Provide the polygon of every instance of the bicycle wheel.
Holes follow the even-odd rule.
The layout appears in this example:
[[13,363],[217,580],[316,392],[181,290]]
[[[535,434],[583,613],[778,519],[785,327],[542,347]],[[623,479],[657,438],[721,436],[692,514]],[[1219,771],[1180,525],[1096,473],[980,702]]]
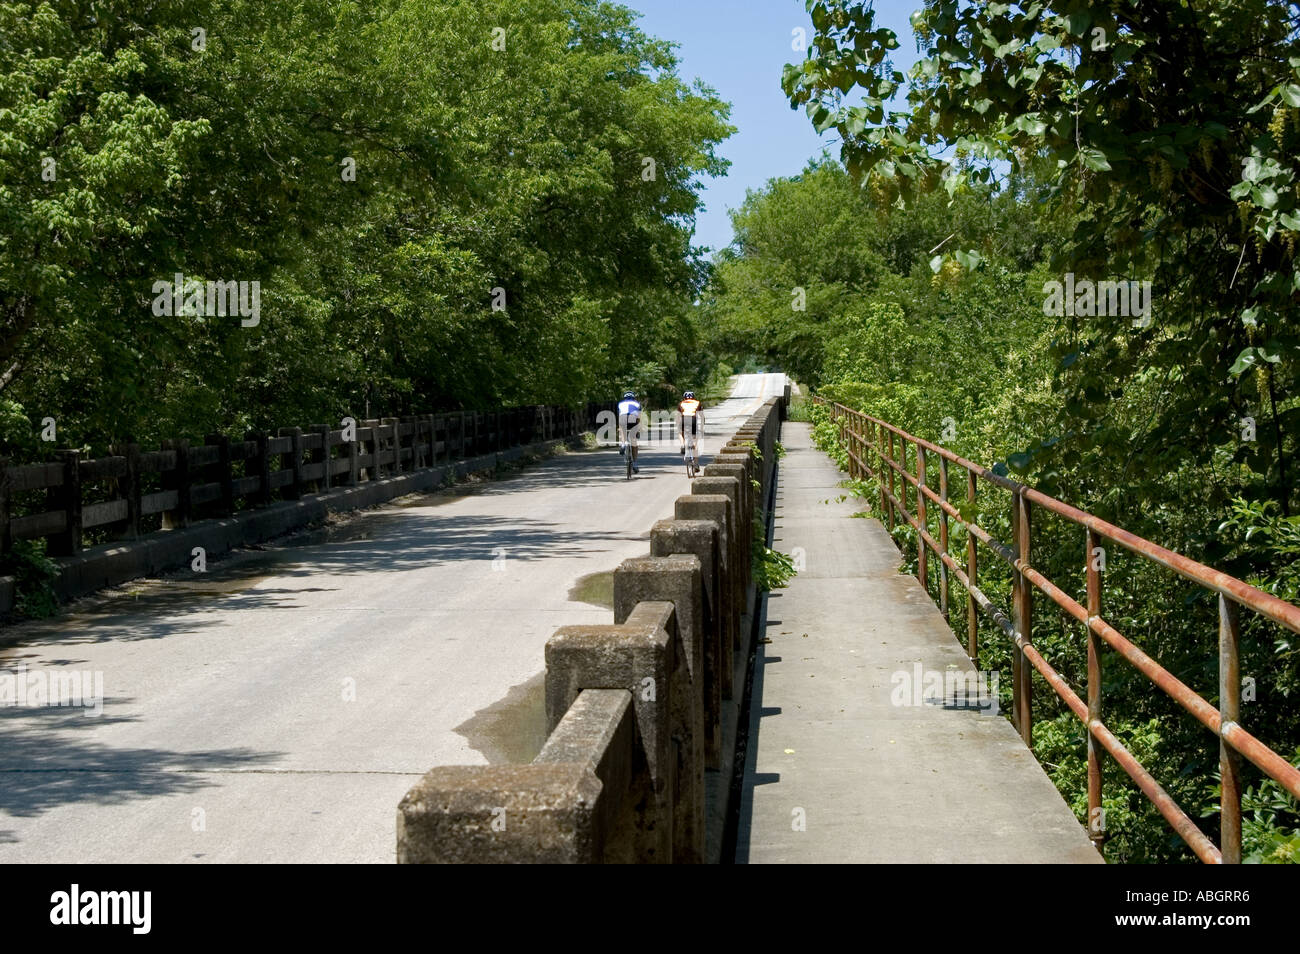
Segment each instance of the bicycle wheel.
[[626,479],[630,480],[632,476],[633,468],[634,445],[629,444],[625,457],[626,469]]

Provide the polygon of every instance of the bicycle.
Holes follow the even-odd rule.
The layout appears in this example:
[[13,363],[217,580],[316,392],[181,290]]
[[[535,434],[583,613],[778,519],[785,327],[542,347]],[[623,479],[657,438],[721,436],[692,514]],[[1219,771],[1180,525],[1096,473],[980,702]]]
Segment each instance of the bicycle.
[[694,479],[698,474],[700,470],[698,459],[698,439],[693,436],[686,442],[684,455],[686,470],[689,479]]
[[620,444],[620,453],[625,457],[626,479],[630,481],[634,473],[638,471],[636,463],[638,453],[637,442],[633,440],[634,434],[625,431],[622,435],[622,440]]

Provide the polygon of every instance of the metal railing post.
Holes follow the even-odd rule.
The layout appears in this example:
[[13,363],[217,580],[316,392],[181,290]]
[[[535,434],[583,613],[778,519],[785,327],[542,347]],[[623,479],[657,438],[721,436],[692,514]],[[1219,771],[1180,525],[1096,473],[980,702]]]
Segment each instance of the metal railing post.
[[892,530],[892,512],[886,494],[885,471],[889,469],[884,460],[883,426],[877,423],[874,427],[874,447],[878,467],[876,476],[880,501],[880,510],[881,516],[887,519],[889,526]]
[[1242,859],[1241,780],[1241,757],[1223,737],[1223,733],[1240,719],[1240,677],[1238,648],[1239,626],[1236,602],[1220,594],[1219,599],[1219,660],[1220,768],[1221,780],[1220,823],[1221,831],[1220,846],[1223,864],[1240,864]]
[[887,513],[888,519],[888,528],[892,535],[895,522],[894,502],[896,498],[895,489],[895,470],[892,465],[895,461],[895,455],[894,432],[888,431],[888,459],[890,463],[888,470],[888,486],[891,499]]
[[[1102,724],[1102,639],[1089,625],[1086,629],[1087,645],[1087,697],[1088,711],[1087,758],[1088,832],[1095,848],[1104,855],[1104,844],[1106,837],[1103,802],[1103,782],[1102,747],[1093,731],[1093,726]],[[1086,534],[1085,564],[1086,568],[1087,613],[1090,620],[1100,619],[1102,582],[1100,537],[1090,528]]]
[[[968,656],[978,667],[978,623],[976,601],[968,588],[966,598],[967,606]],[[977,538],[967,527],[967,550],[966,571],[970,587],[976,587],[978,563],[977,556]],[[975,473],[967,470],[967,498],[973,512],[976,499],[977,483]],[[972,512],[969,523],[978,524],[977,515]]]
[[[910,523],[907,519],[909,513],[908,492],[909,482],[904,476],[900,481],[900,500],[902,508],[904,522]],[[906,439],[899,437],[899,446],[898,461],[905,475],[910,473],[907,458],[907,443]]]
[[918,579],[924,591],[928,594],[928,552],[922,532],[928,532],[926,497],[923,489],[926,485],[926,472],[925,451],[921,443],[916,443],[917,487],[917,509]]
[[[1017,727],[1026,745],[1032,748],[1032,666],[1021,648],[1016,648],[1013,671],[1014,709]],[[1020,568],[1013,571],[1014,628],[1026,645],[1032,642],[1032,588]],[[1030,505],[1023,493],[1023,488],[1014,492],[1012,506],[1013,541],[1020,566],[1028,566],[1030,559]]]
[[[946,563],[940,557],[938,565],[940,597],[940,610],[946,622],[950,622],[949,615],[949,590],[948,571]],[[940,507],[939,515],[940,543],[942,554],[946,556],[949,552],[949,530],[948,515],[946,509]],[[944,503],[948,503],[948,462],[946,457],[940,456],[940,498]]]

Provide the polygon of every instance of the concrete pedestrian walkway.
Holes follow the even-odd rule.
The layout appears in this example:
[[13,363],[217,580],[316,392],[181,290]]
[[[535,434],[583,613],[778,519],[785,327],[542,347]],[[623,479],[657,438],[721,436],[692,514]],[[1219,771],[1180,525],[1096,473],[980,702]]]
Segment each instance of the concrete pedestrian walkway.
[[[952,684],[960,672],[982,687],[962,647],[915,578],[898,572],[899,552],[878,520],[850,517],[862,505],[838,485],[843,476],[831,460],[812,445],[809,424],[787,423],[782,432],[787,455],[780,463],[773,547],[788,554],[801,547],[806,565],[788,587],[770,594],[764,641],[758,646],[736,857],[740,863],[839,862],[936,863],[974,862],[1099,863],[1100,859],[1074,815],[1008,721],[986,708],[988,696]],[[928,693],[936,677],[950,682],[945,694]]]

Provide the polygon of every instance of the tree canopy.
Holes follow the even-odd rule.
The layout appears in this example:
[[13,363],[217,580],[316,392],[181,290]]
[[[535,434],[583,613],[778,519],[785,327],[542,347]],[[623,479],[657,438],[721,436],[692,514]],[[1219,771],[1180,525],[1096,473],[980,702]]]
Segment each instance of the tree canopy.
[[[707,268],[691,237],[702,177],[726,170],[714,148],[730,133],[726,106],[708,89],[680,79],[671,45],[642,33],[627,7],[592,1],[381,0],[377,2],[198,0],[146,5],[108,0],[91,5],[72,2],[0,3],[0,386],[4,438],[12,449],[31,451],[40,418],[57,418],[61,445],[101,448],[114,442],[418,410],[603,399],[632,377],[659,385],[699,365],[690,308]],[[178,274],[199,281],[257,281],[262,313],[256,326],[205,314],[154,315],[152,284]]]
[[[1134,470],[1153,481],[1186,461],[1209,466],[1214,447],[1235,444],[1233,458],[1257,477],[1256,494],[1272,498],[1284,514],[1296,510],[1297,371],[1300,348],[1294,317],[1300,282],[1295,246],[1300,227],[1300,182],[1293,162],[1300,143],[1300,15],[1294,2],[1216,0],[1192,5],[1172,0],[1008,4],[929,0],[911,19],[921,57],[906,77],[891,65],[890,52],[900,46],[894,31],[878,26],[870,3],[808,2],[816,32],[806,60],[786,67],[783,84],[793,106],[804,105],[818,129],[837,129],[849,172],[905,199],[942,182],[950,194],[1030,170],[1052,182],[1051,204],[1072,214],[1072,227],[1050,265],[1056,276],[1153,282],[1152,320],[1140,327],[1123,315],[1072,315],[1055,342],[1061,415],[1053,427],[1052,453],[1035,455],[1036,467],[1079,462],[1089,450],[1113,452],[1139,444]],[[1161,400],[1139,433],[1118,431],[1108,408],[1130,384],[1154,373],[1167,381]],[[1243,443],[1238,437],[1243,417],[1257,422],[1257,440]],[[905,108],[891,109],[889,100],[905,88]]]

